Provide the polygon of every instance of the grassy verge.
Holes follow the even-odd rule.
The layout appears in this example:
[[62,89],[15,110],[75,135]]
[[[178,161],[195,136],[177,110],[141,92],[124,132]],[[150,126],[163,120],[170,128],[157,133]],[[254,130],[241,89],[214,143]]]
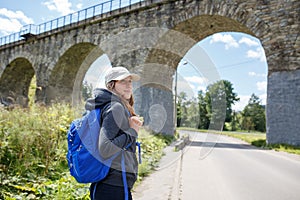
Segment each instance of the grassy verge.
[[238,132],[222,131],[206,130],[202,130],[190,128],[180,128],[177,130],[187,130],[201,132],[208,132],[210,133],[224,135],[242,140],[254,146],[262,148],[271,149],[277,151],[281,151],[295,154],[300,155],[300,147],[290,145],[286,144],[267,144],[266,141],[266,134],[264,133],[255,132],[251,133],[245,132]]
[[[69,175],[68,167],[66,158],[67,148],[67,141],[66,136],[69,125],[73,119],[78,117],[78,113],[74,111],[73,107],[66,105],[59,104],[49,107],[41,107],[34,104],[30,109],[16,108],[10,111],[0,107],[0,199],[9,200],[23,199],[66,200],[76,199],[89,200],[89,184],[80,184],[76,182],[74,178]],[[142,163],[139,167],[138,179],[139,181],[150,173],[163,155],[163,150],[173,139],[173,137],[150,133],[145,130],[141,130],[139,139],[142,144]]]

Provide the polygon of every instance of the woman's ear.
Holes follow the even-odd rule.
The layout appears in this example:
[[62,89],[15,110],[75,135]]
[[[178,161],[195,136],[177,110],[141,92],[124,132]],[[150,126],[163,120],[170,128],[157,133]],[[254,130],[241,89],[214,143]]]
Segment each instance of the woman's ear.
[[107,83],[106,87],[110,90],[112,90],[113,89],[115,85],[115,81],[110,81],[112,82]]

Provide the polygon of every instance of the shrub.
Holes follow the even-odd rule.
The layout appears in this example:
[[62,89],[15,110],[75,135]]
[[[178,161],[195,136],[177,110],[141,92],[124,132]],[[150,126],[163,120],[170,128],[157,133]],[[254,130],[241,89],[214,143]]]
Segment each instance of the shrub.
[[[27,109],[21,108],[16,108],[10,111],[0,108],[0,199],[44,199],[48,200],[59,199],[89,199],[89,184],[78,184],[75,179],[69,175],[66,157],[67,149],[67,144],[66,135],[71,121],[79,116],[71,106],[60,104],[53,104],[52,106],[46,107],[34,105]],[[142,137],[139,137],[142,144],[142,157],[143,162],[139,167],[139,180],[148,175],[157,164],[163,154],[162,149],[173,140],[173,136],[153,135],[144,130],[141,130]]]
[[33,106],[29,109],[21,108],[16,108],[10,111],[1,108],[0,113],[0,135],[1,139],[0,144],[0,166],[1,192],[3,197],[3,187],[5,192],[18,193],[18,191],[33,193],[38,193],[33,186],[49,180],[58,180],[61,176],[61,174],[66,172],[67,166],[66,157],[66,133],[70,122],[74,117],[75,113],[69,105],[56,104],[49,107]]

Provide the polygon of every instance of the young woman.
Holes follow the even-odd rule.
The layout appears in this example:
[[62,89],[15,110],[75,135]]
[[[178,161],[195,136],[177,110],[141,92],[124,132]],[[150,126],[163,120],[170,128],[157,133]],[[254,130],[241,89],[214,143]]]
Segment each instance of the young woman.
[[135,74],[131,74],[125,67],[114,67],[109,71],[105,77],[105,81],[107,89],[95,89],[95,98],[87,100],[86,109],[90,110],[98,107],[102,108],[102,119],[99,140],[99,145],[100,155],[105,159],[110,157],[121,151],[121,153],[114,159],[109,173],[105,179],[99,182],[91,184],[90,188],[91,200],[125,200],[124,181],[122,175],[122,155],[124,156],[127,186],[128,200],[132,199],[130,190],[131,190],[137,178],[138,163],[136,156],[136,139],[138,135],[139,127],[143,124],[136,115],[133,108],[134,101],[133,98],[133,94],[132,81],[138,81],[140,77]]

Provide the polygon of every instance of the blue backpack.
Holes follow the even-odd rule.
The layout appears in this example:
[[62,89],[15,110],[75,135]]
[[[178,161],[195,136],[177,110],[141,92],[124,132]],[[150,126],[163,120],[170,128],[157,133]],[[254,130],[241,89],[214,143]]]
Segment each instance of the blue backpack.
[[106,160],[102,159],[99,152],[98,147],[98,142],[100,129],[100,125],[101,109],[96,109],[90,111],[81,118],[74,120],[71,124],[67,135],[68,141],[68,150],[67,157],[70,174],[80,183],[90,183],[97,182],[105,178],[109,171],[112,161],[118,154],[115,155]]
[[[82,118],[74,120],[71,124],[67,135],[68,143],[68,149],[67,158],[70,174],[80,183],[91,183],[98,182],[102,180],[106,177],[108,173],[113,160],[123,151],[121,151],[115,154],[111,157],[105,160],[100,156],[98,145],[98,142],[101,124],[101,109],[97,107],[97,109],[89,111]],[[128,196],[125,163],[124,155],[122,154],[121,164],[122,170],[122,176],[124,188],[125,198],[127,200]],[[139,159],[141,163],[140,152],[140,145],[141,144],[137,143],[139,151]],[[127,149],[130,145],[125,148]]]

